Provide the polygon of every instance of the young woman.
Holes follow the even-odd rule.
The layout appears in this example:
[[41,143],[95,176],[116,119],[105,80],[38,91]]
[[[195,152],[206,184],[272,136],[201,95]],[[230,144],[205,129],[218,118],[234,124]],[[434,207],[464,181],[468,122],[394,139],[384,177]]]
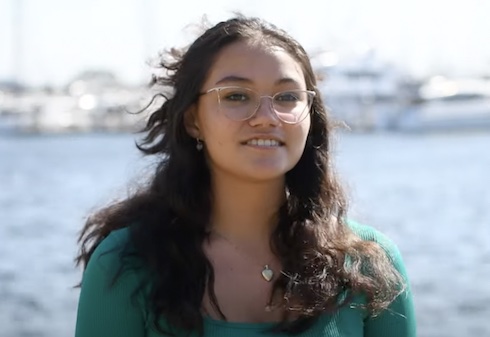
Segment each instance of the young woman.
[[154,78],[154,85],[170,88],[163,104],[151,114],[145,129],[146,136],[138,147],[146,154],[158,157],[159,163],[149,184],[130,198],[103,209],[89,219],[81,234],[81,250],[76,262],[84,264],[76,330],[76,337],[113,336],[121,337],[158,336],[324,336],[415,337],[415,321],[411,294],[399,251],[391,241],[374,229],[346,219],[347,206],[342,189],[333,171],[330,145],[331,123],[318,91],[309,58],[300,44],[278,28],[259,19],[238,16],[208,29],[184,52],[173,52],[161,61],[165,76]]

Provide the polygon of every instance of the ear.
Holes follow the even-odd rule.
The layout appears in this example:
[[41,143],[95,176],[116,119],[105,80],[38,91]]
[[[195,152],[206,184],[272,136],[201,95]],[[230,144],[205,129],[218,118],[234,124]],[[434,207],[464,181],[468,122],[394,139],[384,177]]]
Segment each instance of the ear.
[[197,110],[195,104],[193,104],[184,114],[184,125],[187,132],[192,138],[200,138],[201,134],[197,117]]

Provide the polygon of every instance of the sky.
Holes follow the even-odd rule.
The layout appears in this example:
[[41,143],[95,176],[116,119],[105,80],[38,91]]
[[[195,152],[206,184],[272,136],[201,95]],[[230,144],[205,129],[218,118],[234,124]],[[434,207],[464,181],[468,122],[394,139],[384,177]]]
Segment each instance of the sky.
[[425,77],[434,75],[467,76],[490,75],[490,0],[257,0],[175,0],[0,0],[0,80],[18,80],[29,85],[64,85],[85,70],[106,70],[114,72],[121,81],[131,84],[148,82],[151,70],[147,62],[161,50],[187,45],[198,35],[195,26],[206,15],[209,22],[214,23],[230,18],[236,10],[246,15],[259,16],[286,30],[304,46],[312,55],[321,50],[339,52],[341,62],[348,55],[357,55],[371,49],[380,60],[394,65],[414,77]]

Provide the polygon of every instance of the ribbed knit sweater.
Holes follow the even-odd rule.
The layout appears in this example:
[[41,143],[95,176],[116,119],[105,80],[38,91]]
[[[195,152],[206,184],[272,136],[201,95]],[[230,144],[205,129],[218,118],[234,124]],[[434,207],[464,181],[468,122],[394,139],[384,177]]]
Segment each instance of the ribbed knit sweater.
[[[75,337],[155,337],[164,336],[156,331],[153,326],[147,300],[141,296],[135,302],[130,295],[139,284],[137,272],[123,272],[115,284],[110,285],[115,272],[121,267],[120,249],[129,239],[129,230],[125,228],[113,232],[101,242],[94,252],[84,272],[79,300]],[[416,337],[416,329],[413,302],[404,265],[397,246],[383,234],[370,227],[352,222],[348,222],[355,233],[364,240],[374,241],[383,247],[392,260],[396,268],[406,280],[408,286],[405,291],[393,301],[389,308],[374,318],[367,317],[364,310],[354,306],[345,306],[332,315],[324,315],[308,330],[297,337]],[[241,323],[215,320],[204,316],[204,337],[253,337],[257,336],[285,337],[285,334],[264,334],[264,331],[275,323]],[[185,332],[181,334],[177,332],[175,337],[188,336]]]

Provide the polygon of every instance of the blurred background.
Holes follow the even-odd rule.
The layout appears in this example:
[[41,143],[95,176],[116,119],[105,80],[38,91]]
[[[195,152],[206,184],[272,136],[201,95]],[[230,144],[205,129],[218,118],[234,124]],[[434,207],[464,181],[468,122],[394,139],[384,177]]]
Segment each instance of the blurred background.
[[211,24],[230,17],[234,11],[260,16],[282,27],[302,43],[311,56],[322,92],[334,118],[348,125],[335,135],[336,165],[351,198],[351,217],[386,232],[398,245],[405,259],[415,298],[419,337],[490,336],[490,178],[490,20],[490,0],[371,0],[301,1],[281,0],[216,1],[101,0],[0,0],[0,337],[43,336],[58,337],[73,335],[79,290],[71,288],[80,280],[81,271],[72,264],[78,248],[75,241],[88,213],[117,197],[125,196],[131,184],[147,174],[150,161],[141,157],[133,145],[140,135],[135,133],[147,116],[127,114],[147,104],[152,93],[146,88],[153,70],[148,64],[161,50],[190,43],[200,31],[195,27],[205,14]]

